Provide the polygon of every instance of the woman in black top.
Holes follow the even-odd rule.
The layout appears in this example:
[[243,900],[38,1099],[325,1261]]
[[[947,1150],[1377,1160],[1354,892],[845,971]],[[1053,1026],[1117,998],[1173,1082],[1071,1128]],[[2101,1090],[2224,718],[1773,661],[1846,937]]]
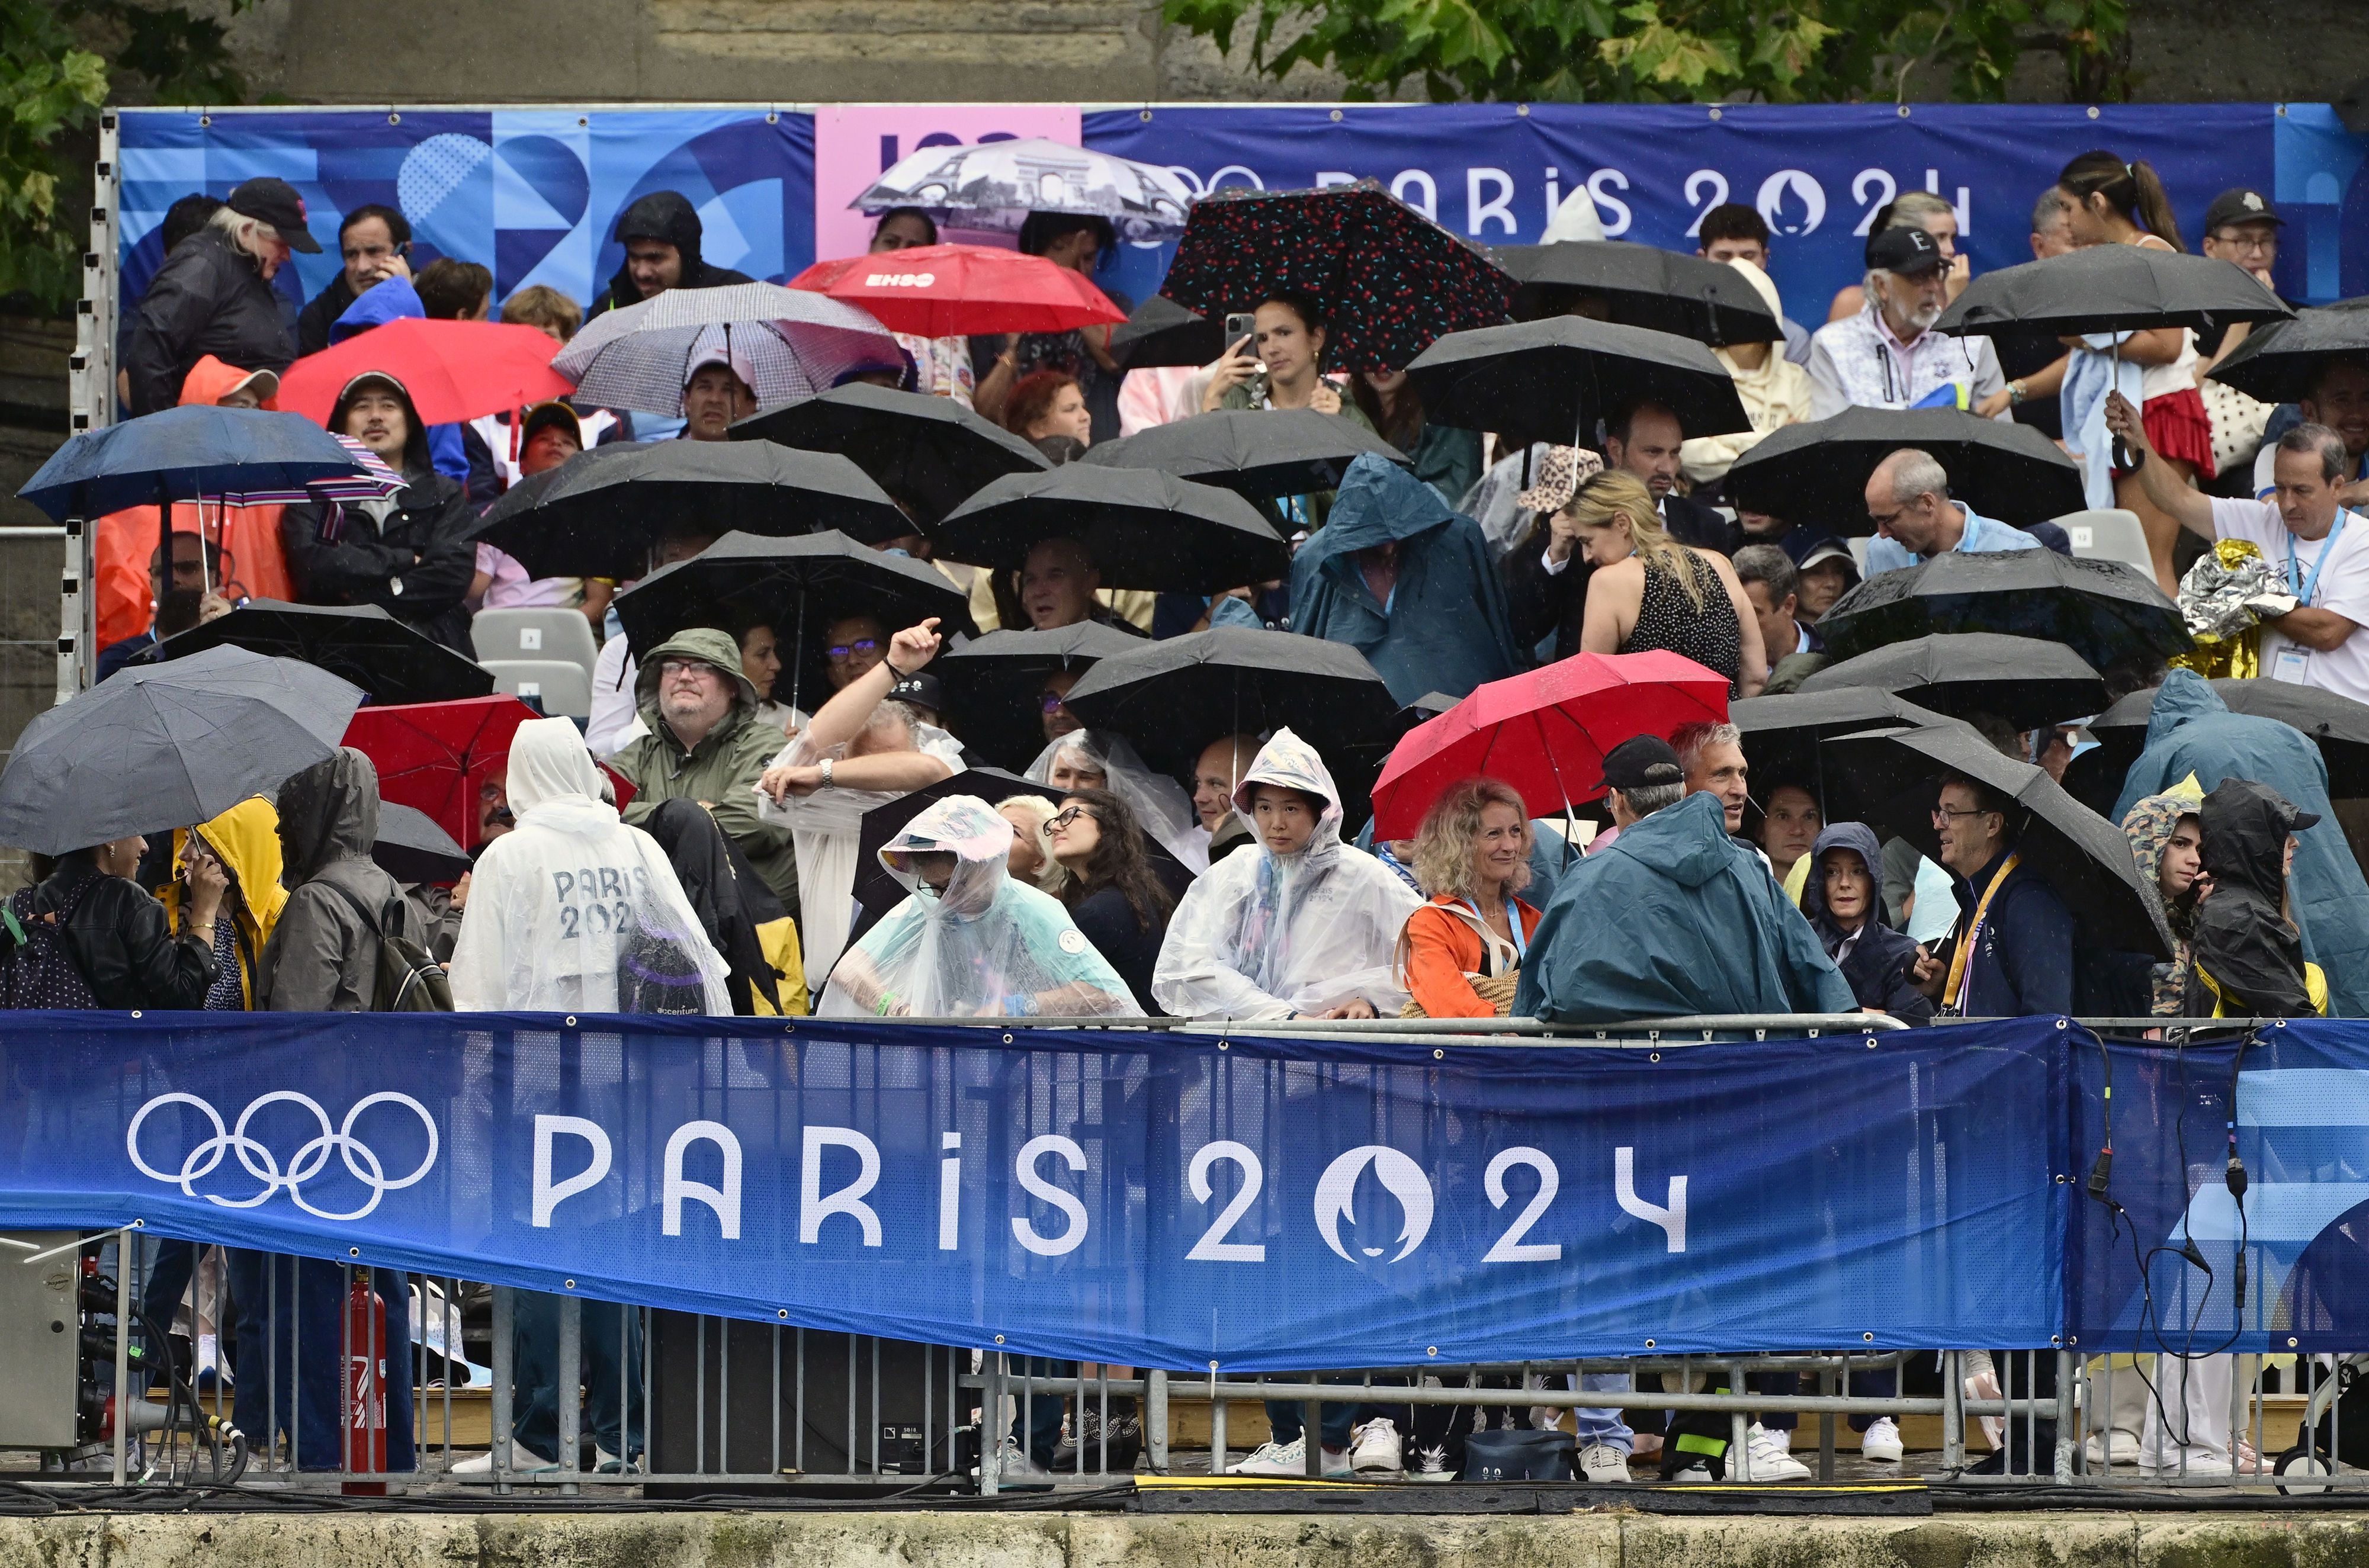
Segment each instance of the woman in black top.
[[47,876],[15,902],[19,920],[53,923],[63,934],[63,946],[92,994],[92,1006],[111,1011],[143,1009],[200,1010],[217,978],[214,931],[227,882],[219,862],[211,859],[190,871],[190,909],[183,935],[173,934],[163,906],[132,881],[147,841],[135,835],[61,856]]
[[1078,928],[1119,974],[1149,1014],[1162,1015],[1151,999],[1151,976],[1174,900],[1152,868],[1145,836],[1132,809],[1113,791],[1088,788],[1070,791],[1048,825],[1053,854],[1070,875],[1059,894]]

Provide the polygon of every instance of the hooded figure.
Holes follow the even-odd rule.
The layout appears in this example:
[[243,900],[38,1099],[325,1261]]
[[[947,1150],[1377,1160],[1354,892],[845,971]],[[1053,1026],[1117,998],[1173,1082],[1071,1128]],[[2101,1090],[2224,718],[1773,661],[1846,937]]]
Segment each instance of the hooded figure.
[[2274,790],[2250,780],[2230,780],[2205,795],[2198,813],[2203,832],[2202,868],[2213,884],[2197,907],[2185,1014],[2193,1017],[2245,1016],[2291,1018],[2324,1015],[2328,1010],[2327,981],[2318,967],[2306,962],[2299,934],[2287,915],[2287,846],[2290,837],[2316,825],[2320,818],[2294,806]]
[[[428,436],[407,391],[393,377],[378,372],[355,377],[341,392],[326,425],[333,431],[344,431],[350,406],[363,392],[392,390],[402,406],[409,436],[399,466],[406,486],[388,499],[291,506],[280,520],[281,539],[303,602],[325,605],[376,605],[447,647],[472,658],[465,600],[475,570],[475,548],[468,536],[475,522],[461,484],[430,465]],[[391,285],[383,283],[363,297],[366,301]]]
[[[1834,962],[1861,1007],[1883,1011],[1913,1025],[1928,1024],[1934,1016],[1935,1003],[1914,987],[1913,977],[1919,944],[1886,925],[1881,917],[1883,884],[1882,852],[1875,833],[1863,823],[1843,822],[1827,826],[1814,841],[1800,905],[1828,958]],[[1829,853],[1857,856],[1870,883],[1862,922],[1850,931],[1829,910],[1826,896],[1826,857]]]
[[1272,1019],[1324,1012],[1363,999],[1384,1017],[1394,1016],[1409,999],[1396,976],[1395,954],[1401,931],[1424,900],[1416,891],[1368,853],[1342,843],[1340,794],[1320,755],[1287,727],[1276,731],[1243,774],[1232,801],[1245,820],[1253,820],[1254,790],[1263,784],[1306,795],[1318,808],[1316,827],[1302,849],[1278,855],[1258,836],[1209,868],[1186,892],[1171,921],[1154,969],[1153,990],[1158,1004],[1174,1017]]
[[1144,830],[1196,876],[1208,868],[1208,836],[1200,827],[1189,795],[1175,780],[1152,771],[1124,736],[1110,730],[1078,730],[1055,738],[1032,761],[1024,775],[1033,783],[1053,786],[1053,772],[1064,753],[1069,753],[1073,772],[1099,772],[1107,782],[1103,785],[1121,796],[1137,815]]
[[708,813],[691,800],[666,801],[644,819],[643,828],[668,855],[685,896],[710,941],[728,965],[727,987],[734,1013],[743,1015],[804,1015],[810,1008],[795,922]]
[[1700,791],[1623,829],[1609,847],[1593,852],[1563,875],[1530,945],[1515,1007],[1516,1015],[1574,1023],[1715,1014],[1847,1013],[1860,1004],[1802,913],[1791,903],[1757,853],[1729,839],[1719,798]]
[[[427,318],[423,303],[408,278],[388,278],[359,296],[329,326],[329,342],[333,346],[396,320]],[[428,450],[434,471],[467,484],[472,476],[462,424],[452,423],[429,427],[427,431]],[[490,487],[485,496],[471,498],[488,502],[500,493],[492,475],[488,452],[486,481]],[[339,420],[334,418],[329,428],[340,429]]]
[[[1429,486],[1377,454],[1368,453],[1350,464],[1324,524],[1299,550],[1292,564],[1291,598],[1295,631],[1352,645],[1367,656],[1401,705],[1436,690],[1459,699],[1479,684],[1511,675],[1525,665],[1511,639],[1509,612],[1489,544],[1476,522],[1451,511]],[[1378,593],[1375,572],[1390,565],[1396,576]],[[1395,562],[1364,555],[1365,552],[1391,552]]]
[[[2192,776],[2165,793],[2141,798],[2123,816],[2122,826],[2131,845],[2134,861],[2143,880],[2157,884],[2166,850],[2180,821],[2197,818],[2204,796]],[[2191,964],[2200,887],[2193,884],[2180,897],[2163,900],[2167,923],[2174,941],[2170,963],[2149,963],[2147,1013],[2152,1016],[2179,1017],[2185,1003],[2185,990]]]
[[952,795],[923,809],[879,852],[879,860],[910,894],[844,953],[833,969],[819,1013],[824,1016],[1143,1016],[1143,1010],[1116,971],[1076,927],[1059,900],[1007,875],[1013,826],[982,799]]
[[[243,598],[292,599],[295,594],[279,530],[284,508],[278,504],[230,507],[210,502],[183,501],[172,505],[172,531],[200,536],[220,550],[220,569],[205,585],[234,602]],[[95,544],[97,602],[96,647],[104,650],[133,638],[148,644],[154,611],[150,565],[159,543],[155,506],[143,504],[98,519]],[[179,406],[214,406],[240,388],[251,385],[267,405],[277,391],[278,377],[270,372],[243,370],[209,354],[199,360],[183,380]]]
[[2330,1010],[2339,1016],[2369,1016],[2369,887],[2329,807],[2325,762],[2313,740],[2278,720],[2231,713],[2207,681],[2189,670],[2174,670],[2155,698],[2145,749],[2128,771],[2113,816],[2119,821],[2142,796],[2161,793],[2191,774],[2208,791],[2233,778],[2258,781],[2319,821],[2302,833],[2294,872],[2293,911],[2306,958],[2321,967],[2331,979]]
[[[296,1012],[370,1012],[375,996],[381,936],[401,935],[424,944],[426,934],[399,885],[371,858],[377,839],[380,801],[377,769],[367,754],[349,747],[287,780],[280,787],[278,808],[284,882],[292,888],[263,951],[255,1005],[258,1010]],[[372,915],[366,923],[354,900]]]
[[[738,645],[729,635],[708,627],[681,631],[652,650],[638,665],[635,692],[646,731],[616,752],[610,764],[635,788],[636,795],[623,814],[624,821],[639,828],[664,801],[681,797],[703,803],[717,824],[737,844],[757,874],[794,917],[799,910],[797,864],[788,830],[759,820],[755,785],[781,742],[780,731],[753,722],[757,705],[755,687],[742,670]],[[719,670],[732,694],[730,710],[696,745],[685,749],[659,712],[659,691],[664,665],[669,658],[700,659]]]
[[507,789],[517,827],[486,845],[474,873],[468,908],[451,965],[455,1010],[729,1014],[727,964],[712,945],[662,850],[647,834],[621,822],[614,808],[599,798],[600,777],[576,725],[563,717],[521,724],[510,743]]
[[[258,795],[238,803],[194,830],[228,873],[229,885],[216,933],[217,981],[208,1000],[208,1010],[255,1010],[258,964],[289,897],[281,882],[283,861],[277,812],[269,800]],[[182,930],[184,885],[177,876],[157,892],[173,930]],[[178,866],[190,830],[173,832],[173,864]]]
[[[681,269],[675,287],[704,288],[754,281],[748,274],[706,263],[702,255],[703,224],[690,200],[680,193],[671,189],[650,192],[631,203],[617,222],[612,236],[620,245],[636,238],[658,240],[676,247]],[[638,303],[644,297],[632,277],[629,264],[622,263],[589,312],[588,320],[608,309]]]

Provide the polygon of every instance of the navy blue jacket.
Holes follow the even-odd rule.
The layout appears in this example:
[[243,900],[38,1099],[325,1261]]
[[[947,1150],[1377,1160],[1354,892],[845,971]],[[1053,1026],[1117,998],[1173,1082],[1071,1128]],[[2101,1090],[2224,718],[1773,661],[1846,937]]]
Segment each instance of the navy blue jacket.
[[[1913,971],[1919,945],[1906,935],[1885,925],[1881,919],[1882,853],[1874,832],[1862,823],[1842,822],[1827,826],[1813,844],[1811,872],[1803,887],[1801,907],[1861,1007],[1877,1008],[1914,1026],[1931,1023],[1936,1003],[1913,986]],[[1825,853],[1837,848],[1860,854],[1875,889],[1874,907],[1848,953],[1837,954],[1848,934],[1834,920],[1825,906],[1822,869]]]
[[[1992,900],[1969,967],[1971,976],[1966,1017],[2013,1017],[2070,1013],[2074,1008],[2073,919],[2054,889],[2027,864],[2020,864]],[[2004,853],[1969,879],[1960,878],[1953,887],[1961,910],[1961,941],[1980,898],[2006,857]],[[1944,993],[1944,1006],[1955,999]]]

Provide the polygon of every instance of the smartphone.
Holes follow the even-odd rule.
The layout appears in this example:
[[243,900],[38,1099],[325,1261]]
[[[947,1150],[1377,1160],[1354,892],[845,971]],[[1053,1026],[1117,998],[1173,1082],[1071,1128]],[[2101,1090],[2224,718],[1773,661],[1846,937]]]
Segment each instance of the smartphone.
[[1255,331],[1254,315],[1251,313],[1229,313],[1224,321],[1224,345],[1230,350],[1245,338],[1252,339],[1247,348],[1255,352]]

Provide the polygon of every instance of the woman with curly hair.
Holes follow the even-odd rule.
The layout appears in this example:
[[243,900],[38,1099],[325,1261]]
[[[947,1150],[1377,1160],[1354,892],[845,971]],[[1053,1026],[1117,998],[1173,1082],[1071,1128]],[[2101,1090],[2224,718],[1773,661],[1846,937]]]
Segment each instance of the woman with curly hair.
[[1120,795],[1107,789],[1082,788],[1070,791],[1047,824],[1053,857],[1068,876],[1058,891],[1077,926],[1152,1012],[1150,980],[1175,900],[1152,866],[1148,841],[1133,810]]
[[1409,917],[1398,945],[1401,974],[1413,999],[1408,1014],[1436,1017],[1486,1017],[1509,1013],[1519,966],[1541,912],[1517,897],[1530,880],[1531,830],[1523,798],[1509,785],[1491,778],[1471,778],[1451,787],[1427,812],[1414,841],[1415,876],[1430,900]]

